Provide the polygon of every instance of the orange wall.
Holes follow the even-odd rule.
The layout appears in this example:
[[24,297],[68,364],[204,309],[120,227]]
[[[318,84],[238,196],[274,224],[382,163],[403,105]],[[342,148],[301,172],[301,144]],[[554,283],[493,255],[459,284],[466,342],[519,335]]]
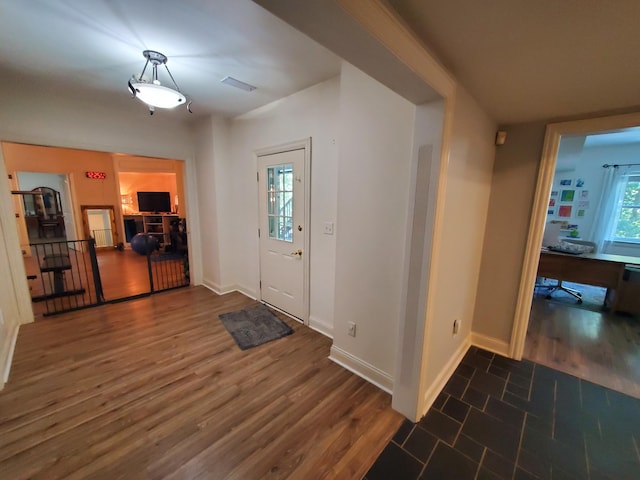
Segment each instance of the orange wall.
[[[93,151],[54,147],[50,147],[2,142],[2,149],[8,173],[25,172],[35,172],[65,174],[69,176],[71,193],[74,206],[74,219],[79,237],[83,237],[82,219],[79,207],[83,205],[105,205],[114,207],[119,240],[123,239],[119,206],[120,198],[117,186],[117,180],[111,154]],[[106,178],[101,180],[86,178],[86,171],[98,171],[106,173]]]
[[137,196],[137,192],[143,191],[146,192],[170,192],[172,210],[174,205],[174,201],[177,191],[176,174],[170,173],[138,173],[122,172],[118,174],[121,195],[130,195],[133,202],[133,204],[128,207],[124,213],[139,212]]
[[[72,176],[75,199],[78,205],[102,204],[115,206],[117,202],[117,180],[110,154],[92,151],[53,147],[48,147],[8,143],[2,143],[2,147],[6,165],[8,172],[16,172],[20,171],[65,174],[71,174]],[[106,178],[102,180],[90,179],[85,176],[85,171],[100,171],[106,173]]]
[[[76,228],[80,237],[84,237],[80,205],[93,206],[102,205],[114,207],[118,241],[124,241],[123,223],[121,213],[121,193],[131,193],[134,204],[130,210],[137,211],[137,191],[170,191],[173,206],[175,195],[179,197],[179,214],[186,217],[186,207],[184,194],[183,161],[136,156],[57,147],[51,147],[1,142],[1,146],[6,167],[8,173],[29,172],[64,174],[69,176]],[[106,178],[102,180],[86,178],[86,171],[98,171],[106,173]]]
[[138,211],[136,191],[170,191],[173,207],[176,194],[179,200],[179,208],[178,212],[181,217],[186,217],[188,212],[184,190],[184,162],[179,160],[173,160],[118,154],[113,154],[115,169],[119,172],[120,190],[123,194],[131,194],[134,203],[128,211]]

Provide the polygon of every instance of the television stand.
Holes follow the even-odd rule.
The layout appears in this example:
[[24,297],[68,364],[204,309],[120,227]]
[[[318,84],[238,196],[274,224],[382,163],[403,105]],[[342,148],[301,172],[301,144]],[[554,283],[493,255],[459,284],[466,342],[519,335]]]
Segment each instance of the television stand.
[[125,228],[127,243],[130,243],[131,238],[138,233],[145,233],[156,237],[161,246],[168,245],[170,241],[171,223],[179,220],[180,216],[175,214],[149,213],[143,213],[139,214],[134,214],[124,215],[123,219],[125,223]]

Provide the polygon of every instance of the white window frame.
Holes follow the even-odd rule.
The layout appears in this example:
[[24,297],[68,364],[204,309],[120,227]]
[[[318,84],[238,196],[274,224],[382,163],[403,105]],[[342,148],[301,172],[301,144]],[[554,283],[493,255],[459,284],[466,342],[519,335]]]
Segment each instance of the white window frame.
[[622,189],[621,202],[616,209],[616,222],[613,231],[613,235],[611,239],[612,242],[621,243],[640,244],[640,238],[620,237],[615,235],[618,229],[618,225],[623,208],[640,208],[640,205],[628,205],[626,206],[623,204],[624,194],[627,188],[629,181],[633,180],[634,181],[640,182],[640,171],[634,171],[625,175],[622,178],[618,188]]

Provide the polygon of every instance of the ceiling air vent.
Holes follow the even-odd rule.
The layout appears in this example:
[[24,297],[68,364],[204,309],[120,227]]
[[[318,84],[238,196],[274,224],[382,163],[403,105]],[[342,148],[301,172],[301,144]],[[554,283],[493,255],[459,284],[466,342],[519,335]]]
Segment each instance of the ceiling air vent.
[[250,92],[258,88],[254,86],[241,81],[229,76],[227,76],[221,80],[221,84],[222,83],[238,88],[245,91]]

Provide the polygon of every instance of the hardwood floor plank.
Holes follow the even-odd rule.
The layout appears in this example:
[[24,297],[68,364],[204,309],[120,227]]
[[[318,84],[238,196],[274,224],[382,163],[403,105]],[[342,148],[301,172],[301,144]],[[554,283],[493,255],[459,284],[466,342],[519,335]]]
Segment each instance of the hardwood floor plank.
[[[232,432],[230,438],[241,436],[251,438],[242,448],[229,451],[233,443],[215,442],[179,470],[174,473],[173,478],[184,478],[184,473],[188,471],[191,477],[200,478],[264,478],[264,451],[272,454],[268,469],[272,468],[274,460],[282,458],[283,450],[281,442],[289,442],[293,431],[296,435],[294,442],[300,443],[301,439],[309,435],[308,416],[315,417],[315,408],[327,411],[331,416],[336,415],[334,397],[339,393],[333,390],[319,402],[314,399],[298,402],[293,402],[285,396],[280,399],[284,403],[282,408],[275,409],[268,407],[259,411],[254,419]],[[360,387],[357,383],[350,382],[338,391],[349,392]],[[333,385],[337,386],[342,379],[336,375]],[[235,456],[234,461],[228,461],[229,455]],[[303,431],[293,430],[294,425]],[[331,424],[330,417],[324,419]],[[276,449],[275,453],[269,449]],[[251,470],[246,472],[247,466]]]
[[587,310],[583,308],[551,302],[536,296],[533,303],[525,345],[524,358],[624,393],[640,399],[640,318],[613,314],[608,312]]
[[8,384],[0,394],[0,478],[32,478],[97,479],[178,478],[362,478],[404,418],[390,408],[390,396],[327,359],[332,341],[296,322],[281,316],[295,331],[288,337],[242,352],[216,316],[257,303],[237,293],[219,296],[201,287],[181,289],[146,298],[47,318],[20,329],[14,364]]
[[[202,464],[204,457],[214,460],[217,473],[221,470],[223,462],[227,462],[232,451],[241,455],[246,447],[253,444],[253,436],[248,434],[246,428],[251,432],[265,424],[275,412],[281,411],[274,402],[291,401],[282,396],[297,384],[299,379],[317,385],[316,391],[323,391],[324,379],[317,378],[317,370],[312,367],[300,368],[299,364],[291,362],[290,378],[285,381],[275,379],[264,385],[257,385],[250,382],[244,385],[244,390],[239,400],[245,402],[242,409],[242,418],[238,417],[238,412],[234,405],[214,411],[211,415],[203,415],[198,423],[201,433],[192,437],[182,444],[174,446],[171,453],[173,458],[165,458],[160,464],[152,465],[151,473],[153,478],[158,478],[160,472],[170,469],[167,462],[171,460],[175,466],[187,462],[186,456],[193,457],[195,463]],[[342,390],[344,378],[331,378],[327,379],[335,389]],[[219,439],[224,439],[226,443],[218,444]],[[263,411],[266,405],[270,408],[267,412]],[[312,399],[318,401],[317,393]],[[185,468],[190,469],[192,464],[188,464]],[[245,442],[239,442],[240,438],[244,438]],[[257,387],[257,395],[253,392]],[[238,448],[238,444],[242,444],[242,448]]]

